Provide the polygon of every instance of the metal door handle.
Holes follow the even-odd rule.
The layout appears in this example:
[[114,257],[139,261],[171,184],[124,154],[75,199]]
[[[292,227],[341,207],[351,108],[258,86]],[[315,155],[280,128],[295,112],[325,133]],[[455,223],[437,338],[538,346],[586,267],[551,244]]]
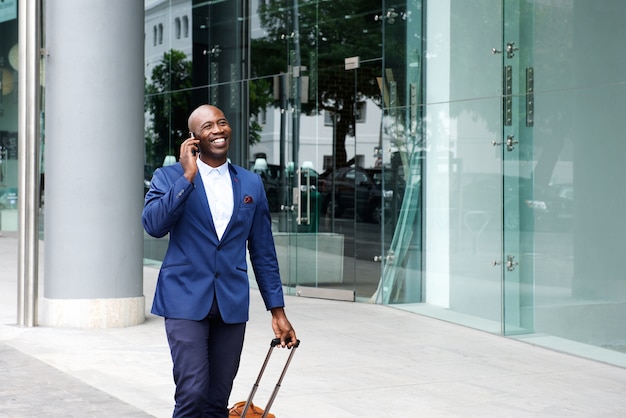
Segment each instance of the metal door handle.
[[303,223],[307,225],[311,225],[311,196],[310,177],[310,173],[307,172],[306,197],[306,216],[302,216],[302,192],[303,188],[302,181],[302,169],[298,169],[295,174],[298,176],[297,185],[297,190],[294,191],[294,201],[296,202],[298,210],[298,215],[296,220],[298,225],[302,225]]
[[302,215],[301,188],[301,171],[302,170],[298,169],[294,172],[297,177],[297,187],[293,191],[293,200],[296,204],[297,208],[297,214],[296,221],[298,225],[301,225],[303,221]]

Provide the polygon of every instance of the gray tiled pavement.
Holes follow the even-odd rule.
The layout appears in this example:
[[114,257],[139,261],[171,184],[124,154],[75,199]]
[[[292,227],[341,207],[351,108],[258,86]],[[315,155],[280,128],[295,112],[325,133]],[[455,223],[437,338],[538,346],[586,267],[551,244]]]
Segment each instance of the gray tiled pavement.
[[[302,342],[294,358],[272,410],[280,418],[433,417],[626,417],[626,369],[564,354],[442,321],[378,305],[287,297],[287,312]],[[171,417],[172,397],[171,364],[161,319],[148,314],[145,324],[131,328],[78,330],[42,327],[24,328],[16,326],[17,234],[4,232],[0,239],[0,417]],[[257,375],[271,339],[270,323],[257,292],[252,290],[251,320],[249,324],[241,367],[233,392],[232,401],[245,400]],[[261,405],[266,401],[287,351],[276,350],[256,397]],[[150,305],[157,269],[144,267],[144,277],[147,312]]]
[[22,417],[29,416],[66,418],[68,417],[103,416],[128,417],[149,417],[150,415],[139,409],[85,383],[79,379],[68,374],[64,373],[42,361],[21,352],[5,344],[0,344],[0,403],[0,417]]

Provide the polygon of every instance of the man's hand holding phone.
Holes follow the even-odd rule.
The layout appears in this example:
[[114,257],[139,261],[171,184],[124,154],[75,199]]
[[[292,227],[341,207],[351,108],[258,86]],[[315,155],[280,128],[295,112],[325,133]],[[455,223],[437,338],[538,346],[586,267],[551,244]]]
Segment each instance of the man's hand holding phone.
[[184,176],[192,183],[198,171],[198,169],[196,161],[198,157],[199,151],[198,145],[200,141],[195,137],[193,133],[190,133],[190,137],[184,141],[181,145],[180,150],[180,162],[184,171]]

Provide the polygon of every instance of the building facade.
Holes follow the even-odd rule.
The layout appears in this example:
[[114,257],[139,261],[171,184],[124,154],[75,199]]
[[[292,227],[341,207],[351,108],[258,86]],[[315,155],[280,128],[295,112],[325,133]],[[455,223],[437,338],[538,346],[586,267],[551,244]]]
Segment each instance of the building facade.
[[[626,57],[620,46],[626,11],[623,1],[546,0],[278,1],[242,1],[154,0],[145,2],[144,39],[146,88],[145,92],[144,181],[149,181],[152,170],[176,158],[179,144],[186,136],[186,115],[198,104],[210,102],[222,108],[233,127],[236,139],[230,161],[256,170],[265,181],[285,288],[289,294],[383,304],[626,366],[626,331],[621,323],[626,311],[626,277],[619,261],[626,250],[625,195],[620,173],[624,155]],[[15,134],[11,129],[10,91],[3,89],[2,139]],[[144,259],[160,260],[167,242],[144,238]],[[3,35],[14,28],[10,20],[1,23],[0,54],[6,59],[14,39]],[[10,155],[1,160],[12,171]]]

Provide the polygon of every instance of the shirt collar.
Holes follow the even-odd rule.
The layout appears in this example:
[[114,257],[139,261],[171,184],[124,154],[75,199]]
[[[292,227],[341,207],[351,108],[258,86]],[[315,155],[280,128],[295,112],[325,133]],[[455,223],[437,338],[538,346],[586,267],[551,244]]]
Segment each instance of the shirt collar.
[[198,157],[197,162],[197,163],[199,170],[202,175],[207,175],[212,172],[211,171],[215,170],[219,173],[220,177],[228,172],[228,161],[227,161],[223,164],[217,167],[212,167],[205,163],[199,158]]

